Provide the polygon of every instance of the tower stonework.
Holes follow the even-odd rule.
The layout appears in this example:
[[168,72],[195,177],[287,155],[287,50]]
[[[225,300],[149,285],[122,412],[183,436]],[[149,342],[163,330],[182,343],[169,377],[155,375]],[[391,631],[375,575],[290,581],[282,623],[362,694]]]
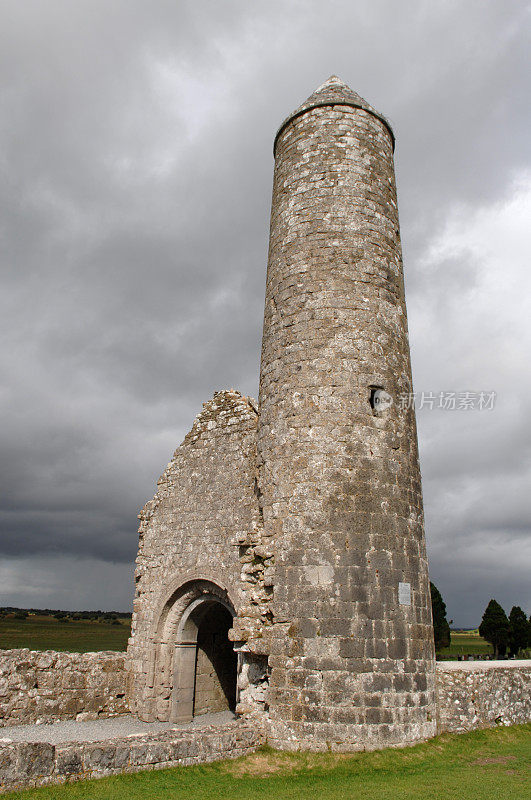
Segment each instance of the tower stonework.
[[266,726],[270,744],[287,749],[367,749],[424,740],[436,733],[434,649],[414,409],[399,401],[412,392],[411,372],[393,158],[394,136],[386,119],[334,76],[283,122],[275,140],[275,166],[258,405],[234,391],[216,393],[204,408],[160,480],[158,492],[142,511],[132,634],[129,647],[129,703],[140,718],[181,721],[225,706]]
[[271,657],[270,711],[273,741],[284,746],[332,742],[356,746],[374,746],[426,738],[435,733],[434,692],[434,652],[420,475],[414,410],[400,408],[399,398],[412,392],[411,372],[393,158],[394,135],[385,119],[334,76],[284,122],[277,135],[260,384],[258,441],[259,477],[265,530],[271,537],[274,565],[273,618],[290,625]]

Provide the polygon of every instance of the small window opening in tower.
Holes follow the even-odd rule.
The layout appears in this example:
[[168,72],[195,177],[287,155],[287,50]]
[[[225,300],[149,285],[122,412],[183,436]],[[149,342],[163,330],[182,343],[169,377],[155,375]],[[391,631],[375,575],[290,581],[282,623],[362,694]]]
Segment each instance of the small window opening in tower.
[[370,392],[369,401],[373,414],[378,414],[383,412],[390,408],[393,403],[393,397],[380,386],[370,386],[369,388]]

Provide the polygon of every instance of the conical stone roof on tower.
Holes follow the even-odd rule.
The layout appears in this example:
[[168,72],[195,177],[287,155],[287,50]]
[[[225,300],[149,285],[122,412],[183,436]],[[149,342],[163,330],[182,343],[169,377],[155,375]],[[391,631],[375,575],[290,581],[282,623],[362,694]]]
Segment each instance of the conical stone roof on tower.
[[390,124],[386,118],[357,93],[353,90],[336,75],[332,75],[311,94],[304,103],[296,109],[283,121],[276,134],[274,144],[275,149],[279,137],[287,125],[295,118],[313,108],[331,106],[348,106],[365,110],[384,123],[389,132],[394,146],[394,134]]

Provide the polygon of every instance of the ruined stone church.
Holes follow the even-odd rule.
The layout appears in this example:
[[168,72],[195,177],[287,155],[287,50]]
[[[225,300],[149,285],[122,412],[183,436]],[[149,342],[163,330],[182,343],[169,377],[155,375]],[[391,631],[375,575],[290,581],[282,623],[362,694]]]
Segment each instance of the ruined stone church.
[[158,482],[157,492],[141,511],[132,634],[128,648],[130,709],[144,720],[189,721],[193,716],[229,709],[264,726],[274,747],[348,750],[402,744],[435,736],[434,649],[414,408],[402,408],[397,399],[412,392],[411,373],[393,156],[395,138],[387,119],[334,75],[282,122],[274,141],[275,164],[258,403],[234,390],[217,392],[204,406]]

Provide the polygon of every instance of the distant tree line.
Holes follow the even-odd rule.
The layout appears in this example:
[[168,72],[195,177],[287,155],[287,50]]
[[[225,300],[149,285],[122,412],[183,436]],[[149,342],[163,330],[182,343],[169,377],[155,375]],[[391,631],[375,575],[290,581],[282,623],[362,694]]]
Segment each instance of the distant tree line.
[[508,618],[502,607],[495,599],[491,599],[486,607],[479,629],[480,635],[493,646],[495,658],[505,655],[508,649],[510,657],[514,657],[531,646],[531,617],[528,619],[524,611],[518,606],[513,606]]
[[[519,606],[513,606],[508,618],[502,606],[494,599],[490,599],[478,630],[480,635],[493,646],[494,655],[496,659],[508,653],[511,658],[531,647],[531,620]],[[435,585],[430,582],[430,587],[434,633],[435,647],[437,652],[450,645],[450,625],[446,617],[446,606],[441,594]]]
[[54,617],[59,620],[101,620],[111,622],[121,619],[129,620],[131,617],[131,612],[105,611],[100,610],[92,611],[68,611],[57,609],[43,609],[33,608],[25,609],[14,607],[0,607],[0,615],[12,614],[17,619],[24,619],[31,615]]

